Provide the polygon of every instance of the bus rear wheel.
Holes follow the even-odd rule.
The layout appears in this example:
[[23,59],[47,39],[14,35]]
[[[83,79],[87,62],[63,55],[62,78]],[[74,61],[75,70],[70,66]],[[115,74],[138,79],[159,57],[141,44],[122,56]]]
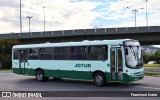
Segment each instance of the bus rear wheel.
[[94,74],[93,77],[93,81],[95,85],[100,86],[105,86],[106,84],[106,79],[104,75],[102,74],[104,73],[98,72]]
[[43,70],[39,69],[36,71],[36,79],[41,82],[42,82],[48,79],[48,77],[45,77]]

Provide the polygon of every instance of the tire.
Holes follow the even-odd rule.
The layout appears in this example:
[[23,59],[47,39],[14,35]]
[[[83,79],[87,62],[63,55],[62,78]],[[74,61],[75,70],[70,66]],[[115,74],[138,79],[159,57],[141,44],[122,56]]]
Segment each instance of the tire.
[[95,85],[100,86],[105,86],[106,84],[106,79],[104,75],[102,74],[104,73],[98,72],[94,74],[93,77],[93,81]]
[[44,74],[43,70],[39,69],[36,71],[36,79],[41,82],[45,81],[47,79],[44,75]]

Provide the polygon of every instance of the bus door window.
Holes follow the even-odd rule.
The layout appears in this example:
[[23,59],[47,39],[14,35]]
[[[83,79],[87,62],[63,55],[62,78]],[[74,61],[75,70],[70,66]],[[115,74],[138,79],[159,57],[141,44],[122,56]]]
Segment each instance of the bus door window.
[[121,48],[117,47],[115,48],[111,48],[111,79],[114,80],[122,80],[123,78],[123,64],[122,61],[123,63],[122,56],[122,52]]
[[27,51],[20,51],[20,62],[27,62],[28,56]]
[[122,52],[121,48],[118,48],[118,80],[122,80],[123,78],[123,63],[122,56]]
[[119,47],[118,52],[118,68],[119,70],[117,71],[122,71],[122,51]]
[[116,54],[115,53],[116,49],[114,48],[112,48],[111,51],[111,76],[112,80],[115,80],[116,79],[115,70],[116,72],[115,68],[116,64],[115,61],[116,63],[115,59],[116,61],[115,56]]

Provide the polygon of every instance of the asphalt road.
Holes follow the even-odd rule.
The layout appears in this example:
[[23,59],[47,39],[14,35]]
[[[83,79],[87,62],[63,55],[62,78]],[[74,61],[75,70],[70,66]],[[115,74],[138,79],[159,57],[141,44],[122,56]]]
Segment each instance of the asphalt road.
[[[36,81],[35,77],[31,76],[18,75],[13,73],[0,73],[0,91],[160,91],[160,77],[145,76],[143,80],[138,81],[130,83],[125,84],[119,83],[113,83],[108,84],[104,87],[98,87],[94,85],[93,84],[91,81],[76,80],[66,79],[57,80],[49,79],[48,81],[44,82],[40,82]],[[97,98],[93,98],[87,97],[89,98],[85,100],[97,100]],[[115,100],[116,98],[107,97],[109,99],[107,100]],[[126,99],[122,98],[118,98],[120,100],[128,100],[128,96]],[[104,100],[106,97],[102,97],[100,98]],[[159,99],[158,97],[154,97],[154,99]],[[57,99],[61,100],[64,98],[59,98]],[[69,98],[65,100],[71,100]],[[78,99],[77,97],[77,100],[80,100],[80,98]],[[142,100],[142,97],[140,97],[141,99]],[[148,98],[151,99],[151,97]],[[146,99],[147,98],[143,99],[146,100]],[[46,98],[48,100],[49,98],[48,99]]]

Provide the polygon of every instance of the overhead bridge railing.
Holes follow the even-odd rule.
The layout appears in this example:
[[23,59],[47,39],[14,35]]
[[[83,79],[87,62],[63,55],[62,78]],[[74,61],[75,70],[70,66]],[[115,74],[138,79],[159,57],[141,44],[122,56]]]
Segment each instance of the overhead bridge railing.
[[102,35],[107,34],[105,35],[110,34],[130,34],[135,33],[133,34],[140,33],[145,33],[156,32],[160,32],[160,26],[151,26],[147,27],[126,27],[110,28],[99,28],[87,29],[83,29],[67,30],[54,31],[36,32],[31,32],[27,33],[29,32],[21,33],[14,33],[0,34],[0,38],[7,38],[5,39],[13,38],[17,39],[30,38],[35,38],[52,37],[57,37],[72,36],[89,35]]

